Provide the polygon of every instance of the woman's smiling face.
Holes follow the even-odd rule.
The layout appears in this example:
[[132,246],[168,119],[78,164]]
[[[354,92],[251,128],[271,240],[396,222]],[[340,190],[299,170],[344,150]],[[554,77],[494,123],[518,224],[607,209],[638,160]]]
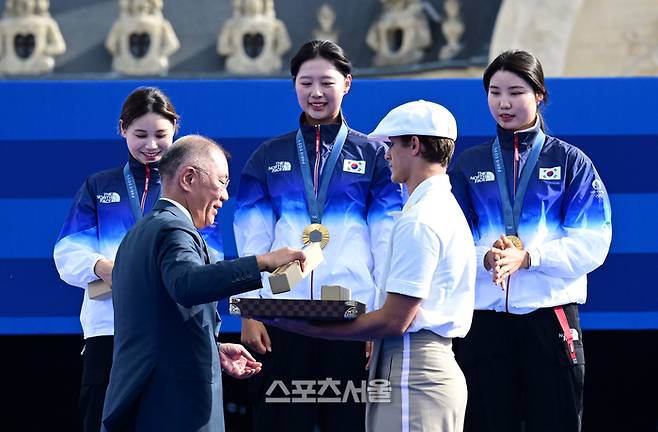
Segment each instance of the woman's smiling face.
[[349,74],[345,76],[329,61],[321,57],[317,57],[303,62],[295,79],[295,86],[298,102],[303,111],[309,124],[328,124],[335,123],[338,119],[343,97],[349,90],[352,78]]

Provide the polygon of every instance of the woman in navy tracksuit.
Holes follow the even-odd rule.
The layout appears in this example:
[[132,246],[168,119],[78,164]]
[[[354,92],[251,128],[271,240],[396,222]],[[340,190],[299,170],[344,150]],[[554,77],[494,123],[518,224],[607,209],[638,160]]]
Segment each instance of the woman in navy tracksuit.
[[[302,299],[320,299],[322,285],[340,285],[351,289],[353,299],[372,307],[376,291],[385,263],[387,244],[394,221],[389,213],[402,208],[402,194],[399,186],[391,183],[389,166],[384,157],[386,147],[383,142],[368,140],[366,136],[348,127],[341,111],[343,96],[349,92],[352,83],[351,64],[339,46],[329,41],[312,40],[304,44],[291,61],[291,71],[299,104],[302,111],[298,130],[267,140],[252,154],[241,175],[234,222],[235,237],[239,255],[260,254],[284,245],[302,246],[304,229],[322,224],[328,234],[322,265],[289,292],[277,294],[275,298]],[[347,385],[360,386],[367,378],[365,344],[354,341],[332,341],[298,335],[251,319],[243,319],[241,340],[263,364],[263,371],[250,382],[255,431],[270,431],[274,425],[283,430],[362,431],[365,423],[365,405],[348,396]],[[318,403],[296,403],[295,389],[303,382],[318,382]],[[239,297],[273,298],[265,276],[263,288]],[[285,392],[281,387],[292,390],[292,403],[274,403],[270,401]],[[340,383],[332,390],[319,390],[328,378]],[[316,196],[322,211],[316,211],[311,204]],[[339,402],[325,403],[337,394],[344,398]]]
[[602,264],[608,252],[611,239],[611,212],[607,192],[590,159],[579,149],[544,132],[544,123],[539,108],[548,99],[541,64],[532,54],[524,51],[507,51],[498,56],[486,69],[483,79],[490,111],[497,124],[496,139],[464,151],[449,171],[454,192],[472,228],[477,252],[476,308],[471,331],[456,349],[458,360],[466,376],[469,391],[466,419],[466,431],[519,431],[523,422],[527,431],[579,431],[581,422],[584,369],[584,358],[578,306],[586,301],[587,274]]
[[[63,281],[86,290],[90,282],[102,280],[110,287],[115,254],[124,235],[143,214],[149,211],[160,195],[160,181],[158,163],[162,155],[171,145],[178,126],[179,117],[169,99],[160,89],[144,86],[133,91],[125,100],[120,114],[119,129],[126,142],[129,151],[128,160],[123,166],[93,174],[87,178],[75,197],[54,249],[55,264]],[[79,402],[84,430],[97,432],[101,426],[102,409],[112,361],[114,322],[111,294],[91,299],[85,290],[80,317],[85,340],[83,352],[83,369]],[[221,250],[221,244],[217,235],[208,241],[212,248]]]

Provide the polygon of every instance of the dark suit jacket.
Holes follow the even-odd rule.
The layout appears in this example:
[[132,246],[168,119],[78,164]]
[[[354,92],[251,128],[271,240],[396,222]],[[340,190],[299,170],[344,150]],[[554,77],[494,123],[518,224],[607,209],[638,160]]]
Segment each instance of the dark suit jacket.
[[113,274],[113,297],[115,324],[113,364],[103,412],[103,426],[108,431],[128,430],[147,431],[224,431],[221,395],[221,374],[215,337],[218,320],[216,309],[216,300],[261,287],[261,280],[255,256],[210,264],[206,246],[190,219],[171,202],[159,200],[151,211],[127,233],[117,252]]

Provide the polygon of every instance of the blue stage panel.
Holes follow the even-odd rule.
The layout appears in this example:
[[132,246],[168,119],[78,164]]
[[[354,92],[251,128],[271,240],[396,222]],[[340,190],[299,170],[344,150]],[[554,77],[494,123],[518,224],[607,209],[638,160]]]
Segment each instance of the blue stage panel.
[[80,288],[68,285],[61,281],[51,258],[41,259],[0,259],[0,276],[1,286],[0,317],[37,317],[78,316],[82,301],[84,290]]
[[[191,132],[200,132],[207,135],[237,138],[278,135],[295,127],[299,110],[291,80],[273,79],[269,80],[199,80],[181,81],[171,80],[149,81],[127,80],[105,81],[82,81],[16,80],[0,82],[0,100],[12,102],[0,107],[4,122],[13,126],[0,129],[0,141],[26,140],[116,139],[118,117],[122,101],[131,90],[140,85],[156,85],[168,93],[182,117],[182,127]],[[640,78],[556,78],[547,80],[551,100],[546,108],[546,117],[553,133],[572,136],[658,135],[658,126],[653,108],[641,108],[650,102],[647,95],[658,94],[658,77]],[[424,99],[441,103],[451,110],[457,119],[461,135],[489,136],[494,129],[487,105],[485,93],[480,79],[361,79],[357,77],[344,101],[344,109],[351,126],[364,131],[372,130],[378,122],[392,107],[411,100]]]
[[[0,250],[0,259],[16,259],[51,258],[54,245],[65,217],[68,213],[71,202],[69,197],[59,199],[0,199],[0,225],[11,228],[0,232],[0,244],[4,245]],[[646,221],[658,220],[658,194],[614,194],[610,196],[613,213],[613,240],[610,253],[625,254],[658,253],[658,224],[650,224]],[[235,258],[237,254],[233,234],[232,224],[235,200],[230,198],[219,211],[219,223],[224,241],[226,258]]]
[[587,302],[582,306],[582,310],[591,312],[598,311],[612,312],[616,311],[625,312],[639,311],[648,312],[658,312],[658,293],[656,289],[655,272],[654,270],[658,261],[658,253],[648,253],[628,254],[610,253],[603,265],[588,275],[588,285]]
[[[15,317],[4,317],[0,316],[0,335],[20,335],[55,334],[82,334],[82,329],[78,316],[63,316],[49,317],[37,316]],[[227,315],[222,315],[222,321],[219,333],[240,332],[241,328],[241,322],[239,317]],[[222,339],[220,333],[220,341]]]
[[53,248],[64,220],[69,211],[72,200],[70,197],[60,199],[0,199],[0,226],[5,227],[0,233],[0,260],[11,259],[37,259],[42,258],[52,260]]
[[[2,283],[2,302],[0,302],[0,333],[13,333],[20,325],[31,326],[30,321],[24,318],[30,317],[35,319],[34,323],[42,328],[42,323],[53,317],[53,329],[60,328],[59,320],[68,315],[77,320],[83,292],[80,288],[69,286],[60,280],[52,262],[48,257],[43,259],[0,260],[0,279]],[[653,272],[636,270],[653,268],[658,260],[658,253],[650,254],[618,254],[612,253],[602,267],[594,271],[588,278],[588,302],[581,307],[584,314],[619,313],[605,328],[611,329],[633,327],[635,318],[658,312],[658,296],[654,288],[655,282]],[[234,326],[235,320],[228,318],[223,325],[224,330],[240,330]],[[219,312],[226,317],[228,313],[227,299],[219,303]],[[602,328],[606,325],[599,317],[594,328]],[[623,322],[627,317],[629,322]],[[653,328],[658,329],[657,323]],[[603,317],[609,315],[597,315]]]
[[658,329],[658,312],[581,312],[580,316],[582,328],[586,330],[653,330]]
[[[5,127],[0,128],[0,151],[5,162],[0,173],[0,275],[0,334],[79,333],[78,313],[84,291],[61,282],[52,262],[52,249],[75,192],[90,173],[123,165],[128,155],[125,143],[116,130],[121,102],[130,91],[140,85],[156,85],[168,92],[182,117],[180,134],[200,133],[218,140],[232,153],[230,196],[238,190],[240,171],[254,149],[265,139],[294,129],[298,121],[299,110],[291,80],[112,81],[78,81],[22,80],[0,81],[0,117]],[[647,95],[658,94],[658,78],[625,78],[569,79],[549,79],[551,101],[544,111],[550,133],[581,148],[594,162],[610,194],[613,212],[613,244],[607,262],[589,276],[589,299],[583,310],[583,327],[593,329],[657,329],[658,300],[654,272],[658,256],[658,186],[654,175],[658,151],[658,125],[655,108]],[[471,146],[486,142],[495,131],[480,79],[406,80],[362,80],[357,77],[343,107],[350,126],[368,133],[388,110],[403,102],[421,98],[442,103],[456,115],[459,132],[456,154]],[[228,200],[219,216],[227,259],[236,256],[231,223],[235,201]],[[239,319],[225,316],[223,331],[239,331]],[[227,313],[226,300],[219,307],[223,315]]]

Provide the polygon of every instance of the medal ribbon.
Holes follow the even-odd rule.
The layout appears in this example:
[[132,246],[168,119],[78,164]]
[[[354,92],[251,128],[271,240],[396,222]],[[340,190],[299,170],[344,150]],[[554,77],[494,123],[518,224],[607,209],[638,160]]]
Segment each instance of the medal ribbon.
[[348,133],[348,128],[343,122],[336,137],[328,160],[323,170],[320,187],[316,194],[313,179],[311,173],[308,156],[301,129],[297,131],[296,140],[297,152],[304,183],[306,199],[310,218],[312,223],[321,223],[329,182],[333,173]]
[[503,215],[506,235],[516,235],[524,198],[529,182],[531,176],[538,161],[541,150],[546,136],[540,128],[533,141],[530,153],[526,162],[521,172],[520,178],[513,198],[514,202],[512,207],[508,186],[500,142],[497,136],[492,146],[492,154],[494,167],[501,200],[501,208]]
[[[135,180],[130,170],[129,162],[123,167],[123,174],[133,214],[136,222],[142,218],[147,194],[148,190],[149,176],[146,176],[145,181],[144,193],[141,202],[139,198]],[[161,188],[158,194],[158,199],[161,195]]]

